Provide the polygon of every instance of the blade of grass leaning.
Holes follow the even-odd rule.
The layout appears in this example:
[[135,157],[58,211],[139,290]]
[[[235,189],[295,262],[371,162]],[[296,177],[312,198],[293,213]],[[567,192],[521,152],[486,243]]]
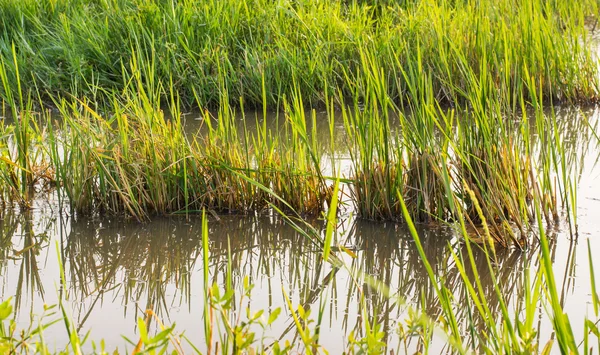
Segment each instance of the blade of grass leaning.
[[340,180],[336,180],[334,184],[332,199],[329,205],[329,210],[327,214],[327,224],[325,237],[323,249],[323,260],[328,260],[331,249],[331,244],[333,239],[334,229],[336,226],[336,220],[338,199],[339,181]]

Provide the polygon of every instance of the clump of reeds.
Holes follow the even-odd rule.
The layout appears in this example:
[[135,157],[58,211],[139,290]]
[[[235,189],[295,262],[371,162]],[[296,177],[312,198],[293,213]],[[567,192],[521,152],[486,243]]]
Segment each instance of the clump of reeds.
[[[4,92],[1,116],[0,139],[0,200],[4,206],[7,200],[16,201],[21,208],[28,208],[33,195],[35,185],[42,180],[49,181],[51,173],[48,169],[48,165],[43,156],[43,144],[44,134],[38,126],[39,119],[42,115],[34,112],[31,91],[23,92],[18,67],[16,50],[13,45],[10,57],[0,54],[0,89]],[[15,78],[17,84],[16,88],[12,88],[11,75]]]
[[[486,127],[474,124],[472,114],[466,113],[459,119],[448,118],[454,114],[441,111],[432,111],[426,117],[415,111],[411,117],[401,119],[403,133],[395,144],[385,140],[372,140],[367,147],[361,145],[354,159],[355,173],[352,179],[353,190],[359,213],[365,218],[378,219],[404,220],[400,207],[400,200],[404,200],[408,211],[412,218],[419,222],[454,221],[461,216],[467,220],[477,233],[477,239],[491,238],[504,245],[525,243],[536,209],[540,209],[549,223],[558,222],[556,188],[549,182],[549,173],[557,170],[552,161],[538,157],[536,153],[528,149],[533,138],[527,133],[518,130],[530,124],[525,116],[519,127],[509,129],[500,122],[505,118],[490,119]],[[447,130],[434,130],[426,141],[420,141],[409,121],[423,122],[428,119],[440,126],[454,124]],[[378,127],[376,118],[370,118],[371,129]],[[382,153],[387,149],[394,154],[388,155]],[[535,119],[547,120],[543,115]],[[379,147],[375,153],[373,147]]]
[[[442,108],[435,97],[434,80],[422,71],[425,61],[419,55],[415,66],[409,66],[402,74],[409,87],[404,105],[409,111],[401,110],[394,104],[385,88],[387,78],[381,75],[384,71],[373,57],[363,56],[363,71],[369,75],[368,79],[362,79],[363,87],[355,93],[351,110],[342,109],[348,135],[354,170],[352,179],[353,199],[361,216],[371,219],[403,220],[399,201],[404,201],[410,217],[419,222],[468,220],[475,240],[492,240],[505,246],[512,244],[522,247],[526,242],[537,207],[550,225],[558,221],[557,187],[569,193],[561,193],[561,197],[572,206],[573,186],[573,164],[566,158],[561,138],[557,135],[556,116],[543,114],[543,98],[537,94],[539,86],[530,80],[533,114],[531,120],[524,97],[520,98],[520,113],[505,115],[503,99],[491,95],[496,85],[486,81],[464,62],[462,68],[469,80],[470,91],[464,93],[469,106],[452,108]],[[390,127],[390,117],[397,117],[397,131],[393,133]],[[555,175],[561,175],[557,185]],[[534,134],[530,126],[537,127]]]
[[63,119],[58,126],[49,122],[48,156],[54,171],[56,183],[62,187],[74,209],[82,213],[98,211],[112,213],[124,213],[139,219],[147,219],[151,214],[182,213],[193,213],[207,207],[218,211],[239,212],[258,211],[271,207],[296,211],[302,215],[319,213],[330,196],[330,190],[321,174],[319,148],[314,132],[307,132],[307,119],[300,96],[285,112],[286,123],[281,131],[272,132],[264,126],[255,134],[237,128],[235,110],[227,104],[226,90],[223,90],[223,105],[214,118],[210,111],[204,111],[202,119],[207,131],[193,137],[185,136],[178,99],[173,95],[166,114],[159,100],[164,89],[161,85],[149,86],[141,79],[153,69],[137,68],[137,61],[132,61],[131,66],[138,69],[125,92],[113,98],[108,117],[85,100],[61,100],[58,104]]
[[[215,123],[210,122],[214,119],[206,112],[204,120],[208,126],[208,134],[203,137],[197,137],[195,144],[204,160],[204,180],[200,183],[215,192],[205,195],[211,202],[207,205],[220,210],[261,210],[271,206],[284,210],[292,210],[303,215],[315,215],[322,211],[326,202],[330,199],[330,189],[321,173],[319,148],[315,132],[307,132],[307,120],[301,100],[292,105],[284,113],[285,123],[282,130],[274,130],[266,126],[266,118],[254,134],[244,131],[241,138],[235,126],[236,115],[231,109],[220,110]],[[230,203],[223,207],[213,202]],[[216,201],[211,199],[216,196]]]

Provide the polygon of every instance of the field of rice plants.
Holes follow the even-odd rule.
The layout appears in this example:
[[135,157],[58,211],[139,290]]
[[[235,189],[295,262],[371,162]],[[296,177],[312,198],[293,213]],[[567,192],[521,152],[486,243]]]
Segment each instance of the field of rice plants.
[[[86,0],[0,0],[0,98],[2,102],[0,133],[0,266],[21,262],[16,285],[0,295],[0,353],[105,353],[118,345],[91,342],[81,328],[88,316],[73,318],[69,294],[91,295],[117,289],[127,298],[148,297],[135,316],[135,339],[129,338],[126,352],[273,353],[326,353],[320,333],[343,328],[344,353],[580,353],[594,353],[592,342],[600,344],[592,248],[593,218],[579,225],[583,201],[596,201],[593,189],[581,198],[578,193],[584,174],[592,174],[600,153],[597,105],[600,89],[596,31],[599,7],[597,1],[487,0],[316,1],[312,0]],[[290,272],[296,281],[268,293],[282,295],[278,308],[259,303],[255,314],[246,305],[254,296],[251,272],[246,274],[237,257],[253,245],[232,249],[229,240],[216,248],[208,221],[219,224],[226,218],[268,217],[289,228],[303,256]],[[371,276],[376,256],[367,254],[369,235],[360,244],[346,221],[360,221],[400,231],[411,240],[400,275],[422,274],[407,296],[395,290],[391,278]],[[562,239],[583,245],[589,310],[576,326],[565,309],[565,288],[557,285],[557,251]],[[196,297],[201,299],[202,337],[194,339],[165,324],[167,283],[186,294],[195,271],[200,272]],[[31,315],[28,325],[18,321],[24,284],[32,299],[43,290],[37,253],[56,248],[57,306],[44,306],[42,321]],[[167,238],[160,244],[117,236],[98,236],[110,220],[143,228],[162,218],[178,218],[194,227],[190,239]],[[338,302],[336,287],[338,279],[352,280],[346,301],[355,316],[353,329],[325,315],[328,304]],[[280,257],[277,242],[269,242],[254,267],[262,269]],[[56,335],[57,320],[64,324],[62,345],[49,345],[44,333]],[[432,255],[426,247],[437,230],[449,230]],[[68,232],[80,223],[94,225],[87,239]],[[281,316],[289,320],[285,333],[276,339],[268,329],[279,328]],[[520,275],[510,273],[512,252],[519,253]],[[53,227],[39,231],[27,221],[48,219]],[[573,275],[576,257],[569,250],[566,267]],[[389,310],[404,310],[390,321]],[[508,292],[512,283],[520,285],[518,293]]]

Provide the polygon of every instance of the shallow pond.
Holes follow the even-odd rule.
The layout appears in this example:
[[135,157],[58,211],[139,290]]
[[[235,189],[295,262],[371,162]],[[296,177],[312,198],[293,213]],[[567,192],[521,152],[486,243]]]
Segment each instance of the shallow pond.
[[[0,300],[14,296],[18,323],[23,326],[31,325],[31,315],[40,316],[44,304],[56,304],[63,298],[81,335],[91,331],[90,340],[104,339],[109,349],[126,349],[123,335],[136,340],[136,319],[151,308],[165,324],[173,324],[202,350],[204,342],[203,319],[205,301],[203,257],[200,216],[176,216],[155,218],[150,222],[141,224],[115,217],[78,217],[61,210],[55,192],[36,200],[31,212],[5,211],[0,220]],[[232,286],[237,290],[235,308],[271,311],[279,307],[284,310],[271,329],[265,330],[266,344],[278,339],[299,340],[284,298],[284,292],[291,296],[292,304],[323,311],[321,344],[333,354],[341,353],[351,330],[361,331],[364,313],[376,317],[383,326],[390,349],[416,346],[409,340],[401,345],[397,332],[398,323],[406,318],[409,307],[421,308],[434,319],[441,313],[440,306],[411,236],[401,224],[362,221],[354,218],[352,205],[341,208],[334,244],[346,247],[352,253],[340,253],[347,267],[338,269],[322,262],[322,251],[271,212],[248,215],[209,215],[209,282],[224,286],[230,269]],[[600,249],[600,169],[594,169],[600,151],[595,137],[582,138],[579,131],[582,114],[595,123],[600,115],[598,109],[560,110],[556,111],[564,125],[565,143],[581,171],[577,199],[578,237],[571,236],[567,222],[552,230],[554,270],[566,312],[570,317],[577,338],[581,340],[585,315],[591,311],[590,283],[587,246],[589,240],[593,254]],[[434,272],[442,277],[454,293],[456,304],[468,305],[465,287],[450,253],[464,251],[465,246],[451,226],[431,226],[419,225],[418,229]],[[525,268],[538,269],[539,251],[534,242],[533,247],[525,251],[511,249],[498,251],[496,273],[499,288],[510,305],[523,294]],[[476,252],[475,260],[490,306],[501,317],[493,280],[487,271],[485,253]],[[349,174],[350,166],[342,135],[335,135],[334,163],[342,174]],[[47,329],[46,339],[60,349],[68,343],[68,337],[62,325]],[[551,336],[552,326],[544,308],[539,306],[540,343],[544,345]],[[323,146],[328,147],[329,132],[325,120],[319,120],[318,132],[323,132]],[[445,338],[435,337],[430,352],[437,353],[445,347]],[[249,298],[241,298],[245,276],[254,287]],[[188,127],[191,133],[199,129],[190,114]],[[324,231],[324,220],[308,221]],[[61,282],[60,258],[64,266],[65,283]],[[600,274],[600,263],[596,262],[595,274]],[[257,327],[258,336],[264,332]],[[361,308],[361,294],[365,301]]]

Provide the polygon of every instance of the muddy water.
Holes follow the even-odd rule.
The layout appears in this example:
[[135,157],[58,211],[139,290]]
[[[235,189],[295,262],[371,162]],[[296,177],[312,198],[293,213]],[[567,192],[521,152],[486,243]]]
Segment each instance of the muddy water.
[[[81,218],[60,210],[56,195],[50,194],[38,200],[32,210],[25,213],[5,211],[0,220],[0,300],[14,296],[18,324],[28,326],[32,315],[42,315],[44,304],[56,304],[62,297],[81,335],[91,331],[90,339],[104,339],[109,349],[126,349],[122,334],[136,340],[136,319],[147,309],[152,309],[165,324],[173,324],[199,347],[203,348],[204,269],[200,217],[162,217],[145,224],[132,223],[118,218]],[[263,334],[269,340],[285,339],[299,341],[285,303],[284,292],[290,296],[294,305],[300,304],[316,313],[323,306],[321,342],[332,354],[341,353],[350,331],[362,328],[361,294],[367,314],[376,316],[388,334],[386,339],[391,349],[398,347],[397,324],[407,317],[407,307],[422,307],[434,320],[442,311],[412,239],[402,225],[361,221],[352,217],[352,205],[342,210],[334,244],[346,246],[356,254],[356,259],[342,253],[347,268],[335,269],[321,262],[321,251],[277,217],[268,213],[248,216],[230,215],[209,218],[209,284],[215,282],[224,288],[229,272],[236,294],[235,308],[272,311],[280,306],[284,310],[273,326]],[[559,110],[568,152],[581,170],[577,204],[579,237],[572,236],[566,222],[552,231],[554,268],[565,308],[570,317],[577,338],[582,339],[583,319],[591,311],[587,242],[591,244],[592,254],[600,250],[600,170],[594,167],[600,151],[594,137],[581,137],[582,116],[577,109]],[[418,226],[426,253],[435,273],[441,276],[453,291],[458,305],[467,305],[467,294],[450,252],[461,253],[465,247],[450,226]],[[539,250],[533,248],[526,251],[504,250],[499,253],[496,275],[501,291],[512,306],[523,293],[525,268],[538,269]],[[500,320],[501,314],[492,279],[489,275],[483,253],[476,253],[476,265],[490,305]],[[350,174],[349,161],[343,136],[336,133],[333,153],[340,172]],[[63,326],[53,326],[46,333],[46,338],[60,350],[69,342]],[[540,307],[540,341],[543,345],[551,336],[551,323],[544,309]],[[317,120],[319,133],[324,147],[328,147],[329,129],[324,120]],[[254,286],[250,298],[241,298],[245,276]],[[445,348],[444,338],[437,337],[430,350],[435,353]],[[594,122],[599,118],[599,110],[589,109],[582,112]],[[65,280],[61,281],[59,258],[63,261]],[[325,227],[322,220],[309,221],[316,227]],[[198,125],[188,123],[190,134],[198,130]],[[384,285],[389,288],[391,295],[384,296]],[[457,313],[466,315],[467,309],[458,308]],[[596,262],[596,275],[600,274],[600,262]],[[407,302],[401,307],[396,298]],[[257,327],[258,336],[264,332]]]

